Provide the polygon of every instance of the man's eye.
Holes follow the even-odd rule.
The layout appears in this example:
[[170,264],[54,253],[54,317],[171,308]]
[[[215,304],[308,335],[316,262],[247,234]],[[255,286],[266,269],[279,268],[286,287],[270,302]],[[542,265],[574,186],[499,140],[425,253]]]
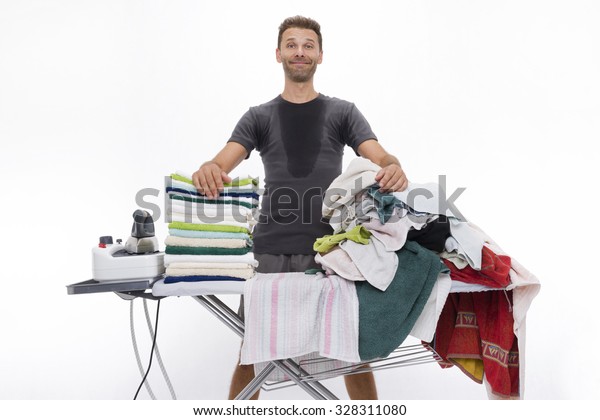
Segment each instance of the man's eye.
[[294,48],[294,44],[289,44],[288,43],[287,48]]

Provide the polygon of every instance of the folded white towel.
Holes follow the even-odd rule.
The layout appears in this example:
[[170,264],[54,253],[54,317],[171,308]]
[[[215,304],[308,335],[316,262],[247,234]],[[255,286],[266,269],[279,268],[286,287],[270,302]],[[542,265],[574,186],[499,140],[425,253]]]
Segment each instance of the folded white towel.
[[175,200],[167,200],[166,211],[169,212],[175,212],[185,214],[191,214],[201,218],[205,217],[210,218],[224,217],[231,218],[235,220],[247,220],[253,218],[252,210],[245,207],[229,205],[221,206],[196,204],[194,203],[186,203]]
[[237,263],[248,264],[254,267],[258,266],[258,262],[256,261],[252,252],[241,255],[195,255],[165,254],[164,257],[164,264],[167,268],[172,263]]
[[224,280],[214,281],[184,282],[180,282],[165,284],[164,280],[160,280],[152,285],[152,294],[155,296],[195,296],[206,295],[229,294],[242,294],[245,282],[243,281],[222,281]]
[[228,218],[223,216],[215,217],[216,218],[204,217],[200,218],[194,215],[187,215],[183,213],[173,212],[166,212],[166,218],[167,222],[180,222],[196,224],[230,225],[228,226],[242,227],[251,230],[251,227],[257,223],[254,221],[245,221],[236,220],[232,218]]
[[191,238],[168,235],[165,240],[165,245],[174,246],[204,247],[236,248],[244,248],[248,246],[248,242],[243,239],[223,239],[217,238],[213,239],[201,238]]
[[174,262],[170,264],[169,263],[169,267],[183,269],[192,269],[215,268],[220,268],[243,269],[252,269],[254,266],[250,264],[242,263],[220,263],[198,262]]
[[173,276],[228,276],[249,279],[255,275],[255,270],[251,268],[242,269],[224,268],[174,268],[170,266],[166,268],[166,276]]
[[[237,196],[233,197],[225,196],[221,196],[214,201],[221,201],[225,204],[233,204],[230,202],[237,201],[246,203],[257,206],[259,202],[257,199],[250,197],[239,197]],[[170,200],[174,196],[179,196],[187,198],[196,199],[208,199],[197,195],[192,192],[187,193],[179,192],[170,192],[167,194]]]

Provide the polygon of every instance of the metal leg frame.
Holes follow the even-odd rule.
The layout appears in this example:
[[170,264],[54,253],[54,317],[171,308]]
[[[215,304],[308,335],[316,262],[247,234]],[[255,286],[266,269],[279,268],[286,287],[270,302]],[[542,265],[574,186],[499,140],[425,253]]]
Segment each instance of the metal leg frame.
[[[289,377],[293,382],[304,390],[315,399],[326,400],[324,399],[337,400],[338,398],[319,382],[313,378],[309,381],[303,381],[300,377],[301,375],[308,376],[307,372],[291,359],[281,360],[270,361],[268,366],[259,373],[242,391],[235,399],[249,399],[266,382],[268,377],[273,370],[277,368]],[[197,301],[243,339],[244,333],[244,322],[234,311],[213,295],[192,296]]]

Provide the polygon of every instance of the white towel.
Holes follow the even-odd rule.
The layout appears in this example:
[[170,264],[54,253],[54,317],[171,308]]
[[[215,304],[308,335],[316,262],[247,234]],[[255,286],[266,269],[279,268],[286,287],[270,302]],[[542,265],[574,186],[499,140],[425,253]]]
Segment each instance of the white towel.
[[337,276],[309,275],[302,273],[259,274],[255,278],[247,280],[244,292],[245,314],[245,334],[241,352],[241,364],[248,364],[299,356],[315,352],[325,357],[351,362],[359,362],[358,343],[358,300],[353,282],[345,280]]
[[215,268],[220,268],[243,269],[253,269],[254,265],[243,263],[231,263],[191,262],[173,262],[169,264],[169,267],[181,269],[192,269]]
[[[232,204],[231,201],[235,200],[240,202],[247,203],[252,205],[257,206],[259,202],[257,199],[249,197],[227,196],[221,196],[214,200],[217,201],[222,202],[225,204]],[[207,198],[203,196],[199,196],[191,191],[187,193],[179,192],[170,192],[167,194],[169,199],[172,199],[173,196],[177,196],[194,199],[203,199],[207,200]]]
[[166,276],[180,277],[181,276],[228,276],[246,279],[252,278],[255,274],[255,269],[248,269],[218,268],[174,268],[170,266],[166,268]]
[[165,240],[165,245],[172,246],[204,247],[236,248],[244,248],[248,246],[248,242],[244,239],[215,238],[192,238],[169,235]]
[[372,218],[361,223],[372,235],[378,239],[384,244],[387,251],[396,251],[402,248],[406,242],[407,235],[411,229],[420,230],[429,220],[437,218],[437,216],[403,217],[398,217],[394,214],[387,223],[382,224],[377,216],[377,212],[373,210],[367,214]]
[[340,223],[342,215],[342,210],[344,206],[349,206],[354,200],[355,195],[366,189],[370,186],[376,183],[375,178],[377,172],[382,168],[365,158],[356,158],[351,161],[346,170],[332,181],[325,194],[323,202],[322,211],[323,216],[330,219],[335,223]]
[[328,274],[336,274],[345,279],[353,281],[364,281],[365,278],[350,257],[347,252],[340,247],[336,245],[329,251],[323,254],[319,253],[315,255],[315,262],[321,265]]
[[180,222],[196,224],[202,224],[225,225],[245,228],[251,230],[252,226],[257,223],[254,221],[241,221],[221,216],[215,218],[211,218],[205,217],[200,218],[195,215],[187,215],[183,213],[173,212],[167,212],[165,217],[167,222],[175,221]]
[[211,281],[189,282],[181,282],[166,284],[165,285],[164,280],[160,280],[152,285],[152,294],[155,296],[197,296],[204,295],[227,294],[242,294],[245,282],[243,281]]
[[188,203],[175,200],[167,200],[167,204],[165,208],[167,213],[174,212],[174,213],[189,214],[201,219],[205,218],[216,219],[234,220],[239,221],[245,221],[253,218],[253,214],[252,210],[242,206],[224,205],[225,206],[203,205],[197,205],[192,203]]
[[349,256],[364,277],[366,281],[379,290],[385,291],[393,280],[397,271],[399,262],[396,252],[386,250],[385,245],[374,236],[369,239],[369,244],[361,244],[348,240],[342,241],[339,245]]
[[187,201],[172,199],[167,199],[166,207],[168,211],[171,207],[175,211],[182,213],[186,213],[189,212],[200,216],[205,215],[213,216],[216,215],[243,216],[247,218],[247,216],[253,213],[253,209],[243,206],[231,204],[214,204],[196,203]]
[[412,336],[426,342],[431,342],[434,336],[438,321],[453,284],[449,274],[440,272],[429,297],[421,313],[414,324],[410,334]]
[[249,264],[255,267],[258,266],[258,262],[256,261],[252,252],[241,255],[192,255],[164,254],[164,264],[166,268],[172,263],[238,263]]

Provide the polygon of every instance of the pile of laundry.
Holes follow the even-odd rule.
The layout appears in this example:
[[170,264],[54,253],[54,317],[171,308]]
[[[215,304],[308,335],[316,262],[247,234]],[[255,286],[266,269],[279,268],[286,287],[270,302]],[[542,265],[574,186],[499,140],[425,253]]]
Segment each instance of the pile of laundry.
[[[524,372],[525,320],[530,304],[539,291],[539,281],[513,258],[509,257],[487,234],[463,217],[447,196],[442,183],[410,184],[404,192],[383,193],[374,179],[381,168],[367,159],[357,158],[352,161],[344,172],[332,182],[325,194],[322,212],[333,228],[333,234],[316,239],[313,248],[317,253],[315,259],[323,269],[325,276],[289,273],[268,277],[260,275],[245,285],[245,303],[247,334],[242,351],[242,363],[251,363],[296,356],[306,351],[348,362],[364,362],[387,358],[410,334],[442,357],[442,367],[457,366],[476,382],[487,382],[490,398],[520,398],[523,393]],[[297,330],[293,324],[295,318],[311,331],[289,336],[288,332]],[[295,335],[310,337],[309,344],[302,346]],[[338,330],[332,335],[332,318],[336,320]],[[311,301],[318,302],[309,308],[303,308]],[[315,290],[305,291],[309,282]],[[263,309],[268,301],[270,310]]]
[[218,198],[210,199],[197,191],[189,175],[181,172],[174,172],[168,179],[166,190],[166,218],[168,222],[169,234],[165,240],[165,285],[184,282],[242,282],[253,277],[257,263],[252,252],[252,229],[256,222],[254,216],[258,206],[258,181],[254,178],[237,178],[225,185]]
[[[359,158],[352,161],[346,171],[331,184],[324,199],[323,214],[330,219],[335,234],[318,239],[315,243],[316,259],[327,272],[355,281],[359,303],[359,350],[362,357],[385,356],[409,334],[420,339],[442,357],[442,367],[457,366],[474,381],[489,383],[490,397],[519,398],[522,392],[524,365],[519,359],[525,344],[525,317],[530,304],[539,291],[539,281],[514,259],[510,257],[484,232],[466,219],[448,198],[443,185],[435,183],[422,184],[410,183],[405,192],[383,193],[373,179],[381,168],[366,159]],[[453,293],[457,291],[484,291],[486,293]]]

